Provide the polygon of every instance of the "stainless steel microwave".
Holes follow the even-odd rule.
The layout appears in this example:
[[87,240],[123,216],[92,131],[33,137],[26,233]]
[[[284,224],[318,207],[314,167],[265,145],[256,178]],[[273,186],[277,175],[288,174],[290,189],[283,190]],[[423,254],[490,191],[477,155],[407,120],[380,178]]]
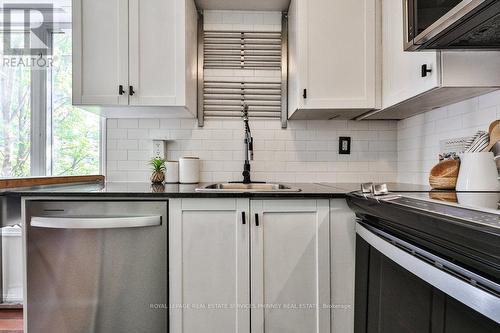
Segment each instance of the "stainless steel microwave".
[[500,0],[399,0],[403,2],[404,14],[404,47],[406,51],[410,51],[430,49],[462,49],[466,50],[481,49],[500,49]]

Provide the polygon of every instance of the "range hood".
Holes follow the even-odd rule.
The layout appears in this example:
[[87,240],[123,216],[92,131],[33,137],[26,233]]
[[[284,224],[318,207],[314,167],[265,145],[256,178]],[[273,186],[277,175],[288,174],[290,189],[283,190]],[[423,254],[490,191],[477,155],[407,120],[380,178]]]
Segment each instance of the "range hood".
[[405,50],[410,51],[430,49],[456,49],[469,50],[500,49],[500,0],[452,0],[430,1],[404,0],[404,8]]

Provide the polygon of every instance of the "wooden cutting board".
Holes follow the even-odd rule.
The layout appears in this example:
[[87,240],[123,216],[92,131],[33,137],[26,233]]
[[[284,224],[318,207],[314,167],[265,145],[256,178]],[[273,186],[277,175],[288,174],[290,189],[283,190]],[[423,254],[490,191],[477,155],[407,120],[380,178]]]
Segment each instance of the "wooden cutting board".
[[483,150],[483,152],[487,152],[491,151],[494,145],[499,141],[500,141],[500,120],[497,120],[491,124],[489,129],[490,139],[489,145]]

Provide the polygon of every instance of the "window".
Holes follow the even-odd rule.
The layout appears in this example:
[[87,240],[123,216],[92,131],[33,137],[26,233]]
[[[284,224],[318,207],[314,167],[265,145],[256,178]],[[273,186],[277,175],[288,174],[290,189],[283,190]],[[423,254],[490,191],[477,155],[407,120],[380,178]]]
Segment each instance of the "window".
[[[0,71],[0,177],[19,177],[28,176],[30,173],[31,125],[30,127],[31,112],[30,101],[31,96],[30,91],[31,73],[28,67],[1,66]],[[12,34],[12,43],[17,42],[23,38],[23,33]],[[3,43],[0,43],[1,50],[0,54],[3,59]],[[4,33],[0,33],[0,38],[4,37]]]
[[5,60],[8,56],[3,53],[3,41],[8,33],[12,47],[22,47],[26,30],[23,26],[19,30],[19,25],[12,29],[18,32],[0,31],[1,63],[0,71],[0,178],[22,177],[44,175],[81,175],[101,173],[101,137],[102,119],[98,116],[71,105],[72,78],[71,0],[63,0],[56,3],[61,7],[54,10],[58,21],[51,26],[51,31],[47,31],[47,39],[45,43],[53,50],[48,62],[52,65],[41,68]]
[[99,174],[100,138],[100,117],[91,113],[72,106],[71,101],[72,82],[71,49],[71,31],[67,30],[65,32],[53,34],[53,62],[49,79],[49,107],[51,114],[49,125],[50,141],[51,148],[50,169],[52,175],[72,175]]

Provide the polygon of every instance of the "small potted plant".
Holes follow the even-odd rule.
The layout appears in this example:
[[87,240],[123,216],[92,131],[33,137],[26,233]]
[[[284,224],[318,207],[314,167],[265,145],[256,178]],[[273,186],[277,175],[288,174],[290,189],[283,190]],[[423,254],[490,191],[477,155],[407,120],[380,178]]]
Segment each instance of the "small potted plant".
[[151,181],[154,184],[160,184],[164,182],[165,178],[165,159],[159,158],[157,157],[152,159],[149,163],[152,168]]

